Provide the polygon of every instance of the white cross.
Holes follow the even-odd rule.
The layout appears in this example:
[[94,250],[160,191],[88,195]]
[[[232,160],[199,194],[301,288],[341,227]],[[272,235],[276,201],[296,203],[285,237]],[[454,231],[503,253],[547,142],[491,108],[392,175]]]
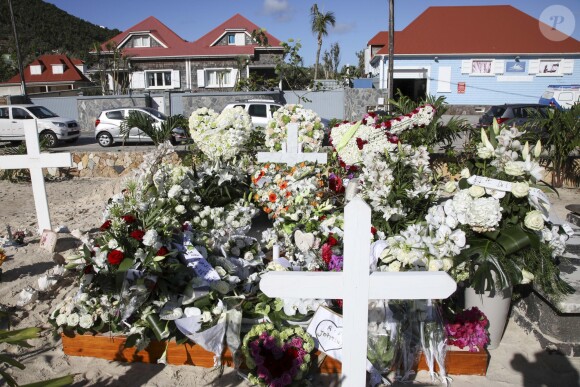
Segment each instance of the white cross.
[[343,307],[342,386],[365,386],[367,356],[368,299],[445,299],[456,290],[456,282],[445,272],[375,272],[369,274],[371,215],[371,208],[357,196],[345,207],[344,226],[344,249],[343,272],[269,272],[262,276],[260,283],[261,290],[270,297],[314,298],[329,299],[343,299]]
[[[72,167],[72,159],[70,153],[62,153],[54,154],[40,153],[36,120],[28,120],[24,122],[24,128],[27,151],[27,155],[18,155],[0,156],[0,169],[30,169],[32,187],[38,221],[39,233],[46,229],[52,230],[42,168],[68,167]],[[67,201],[67,198],[62,199]]]
[[286,144],[283,144],[283,150],[280,152],[257,152],[257,158],[258,162],[263,163],[269,162],[278,163],[282,163],[293,166],[303,161],[316,162],[323,164],[327,162],[327,153],[302,153],[298,143],[298,123],[289,123],[287,126],[287,140]]

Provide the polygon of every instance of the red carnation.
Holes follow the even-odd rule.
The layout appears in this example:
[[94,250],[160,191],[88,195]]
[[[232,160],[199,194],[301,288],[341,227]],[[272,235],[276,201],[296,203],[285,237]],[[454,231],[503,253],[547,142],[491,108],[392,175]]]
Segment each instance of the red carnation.
[[135,222],[136,220],[137,219],[133,216],[129,214],[127,215],[122,216],[122,218],[126,223],[130,224]]
[[356,141],[358,149],[361,150],[363,149],[364,145],[368,143],[368,141],[363,140],[360,138],[356,138]]
[[107,258],[110,264],[115,265],[116,265],[120,264],[124,257],[124,255],[122,251],[118,250],[112,250],[107,254]]
[[373,226],[371,226],[371,231],[372,235],[375,235],[377,233],[377,229]]
[[157,251],[156,256],[164,256],[168,254],[169,254],[169,250],[164,246],[163,246]]
[[335,246],[338,242],[332,235],[330,235],[327,240],[327,243],[331,246]]
[[135,230],[130,233],[130,237],[139,241],[142,241],[145,234],[146,233],[142,230],[138,229],[136,230]]
[[108,230],[111,226],[111,222],[110,220],[106,220],[100,227],[100,231],[103,231]]

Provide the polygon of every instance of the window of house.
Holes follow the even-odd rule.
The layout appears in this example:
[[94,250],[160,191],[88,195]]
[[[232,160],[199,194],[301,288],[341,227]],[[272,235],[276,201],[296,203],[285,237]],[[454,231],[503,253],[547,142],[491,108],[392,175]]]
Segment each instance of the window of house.
[[63,74],[64,70],[64,65],[60,64],[58,65],[52,65],[52,70],[53,74]]
[[146,72],[147,88],[163,88],[172,87],[172,82],[171,71],[152,71]]
[[207,83],[207,87],[228,87],[231,83],[231,77],[230,70],[222,69],[216,69],[214,70],[206,70]]
[[492,74],[492,61],[490,60],[473,60],[472,63],[471,74]]
[[42,72],[42,66],[40,65],[33,65],[31,66],[30,67],[31,75],[40,75]]
[[235,34],[228,34],[227,36],[228,44],[231,45],[235,45],[236,41],[235,43]]
[[133,46],[136,47],[150,47],[150,37],[148,36],[137,36],[133,38]]

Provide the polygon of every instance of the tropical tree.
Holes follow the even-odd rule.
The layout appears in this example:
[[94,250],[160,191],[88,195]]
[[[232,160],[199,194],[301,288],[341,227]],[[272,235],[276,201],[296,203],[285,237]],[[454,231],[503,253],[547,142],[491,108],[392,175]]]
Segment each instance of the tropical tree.
[[183,119],[179,115],[168,117],[158,125],[148,115],[133,110],[126,119],[121,124],[121,134],[125,141],[128,137],[132,128],[138,128],[151,138],[156,147],[166,141],[170,141],[172,144],[176,144],[174,137],[171,135],[174,129],[183,126]]
[[311,28],[313,33],[317,35],[317,39],[318,43],[316,57],[314,80],[318,79],[318,69],[319,65],[320,53],[322,45],[322,37],[328,35],[328,26],[330,25],[335,26],[336,21],[334,13],[330,11],[325,13],[320,12],[317,4],[315,3],[311,8]]

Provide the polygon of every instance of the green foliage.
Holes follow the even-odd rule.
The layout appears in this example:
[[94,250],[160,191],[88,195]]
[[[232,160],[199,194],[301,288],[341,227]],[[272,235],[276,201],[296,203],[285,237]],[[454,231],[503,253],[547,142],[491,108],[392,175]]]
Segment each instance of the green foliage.
[[398,89],[397,94],[397,100],[389,100],[394,115],[403,115],[411,112],[416,108],[426,104],[430,104],[434,106],[436,110],[435,116],[430,124],[422,128],[416,128],[402,133],[400,137],[402,143],[417,146],[426,145],[431,152],[436,145],[442,144],[444,148],[450,148],[454,140],[458,138],[461,132],[466,132],[472,128],[466,120],[454,116],[445,124],[441,119],[448,109],[448,105],[445,101],[445,97],[441,96],[437,98],[434,96],[428,96],[420,101],[416,102],[405,96]]
[[308,101],[302,94],[302,96],[297,94],[295,90],[315,89],[314,79],[309,69],[304,67],[302,58],[299,53],[302,46],[300,41],[294,41],[294,39],[289,39],[288,42],[282,42],[281,45],[283,47],[284,51],[282,58],[277,58],[276,69],[276,73],[279,75],[283,82],[283,89],[289,89],[292,91],[298,96],[299,100]]
[[132,111],[126,119],[121,123],[121,134],[125,140],[128,138],[131,128],[138,128],[143,131],[146,135],[150,137],[156,146],[170,140],[173,144],[172,130],[178,127],[183,124],[183,116],[170,116],[159,124],[157,124],[146,114],[136,111]]
[[237,91],[266,91],[274,89],[278,86],[278,79],[267,78],[259,74],[255,73],[250,73],[249,78],[240,78],[236,84],[235,89]]
[[316,3],[312,5],[310,14],[311,18],[311,27],[312,31],[317,37],[317,41],[318,45],[317,48],[315,68],[314,77],[315,80],[318,79],[318,73],[320,54],[322,43],[322,37],[328,35],[328,30],[329,26],[335,26],[336,20],[334,13],[330,11],[325,13],[321,13]]
[[[12,5],[24,67],[40,55],[58,52],[90,62],[92,58],[89,52],[93,43],[106,41],[121,32],[116,29],[103,28],[71,15],[51,4],[40,0],[12,0]],[[14,39],[10,17],[8,1],[0,1],[0,53],[15,53]],[[0,70],[0,81],[4,81],[17,73],[16,68],[10,74],[3,74]]]
[[547,110],[547,117],[543,117],[536,115],[532,120],[528,122],[529,126],[545,128],[546,132],[542,142],[544,148],[548,149],[548,154],[546,157],[547,167],[552,173],[552,184],[556,187],[562,187],[563,183],[567,180],[577,186],[580,185],[580,165],[569,155],[580,146],[580,104],[576,103],[572,108],[566,110],[550,109]]

